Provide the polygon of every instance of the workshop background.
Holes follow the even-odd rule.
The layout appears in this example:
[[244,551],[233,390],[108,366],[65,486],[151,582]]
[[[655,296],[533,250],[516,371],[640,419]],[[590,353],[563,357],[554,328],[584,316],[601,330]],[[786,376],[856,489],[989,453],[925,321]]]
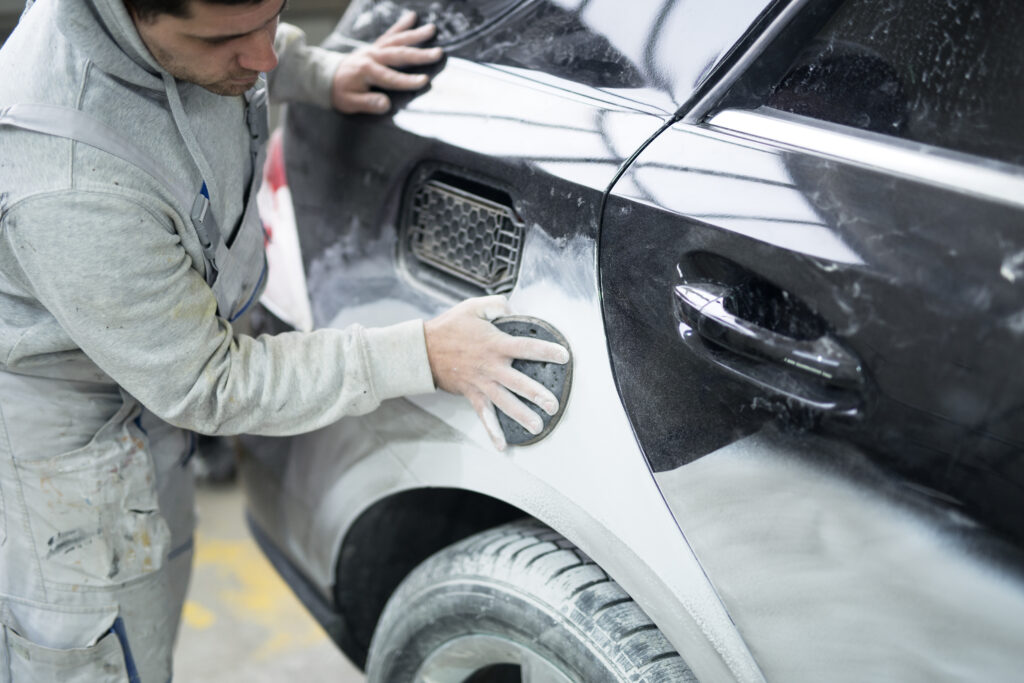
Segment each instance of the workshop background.
[[[193,574],[175,655],[175,681],[186,683],[277,683],[291,680],[360,683],[366,678],[346,659],[301,604],[258,549],[244,522],[244,501],[238,486],[233,482],[217,484],[201,480],[196,494],[199,516]],[[332,29],[347,4],[347,0],[290,0],[284,19],[305,29],[310,44],[320,43]],[[25,0],[0,0],[0,42],[4,41],[17,22]]]

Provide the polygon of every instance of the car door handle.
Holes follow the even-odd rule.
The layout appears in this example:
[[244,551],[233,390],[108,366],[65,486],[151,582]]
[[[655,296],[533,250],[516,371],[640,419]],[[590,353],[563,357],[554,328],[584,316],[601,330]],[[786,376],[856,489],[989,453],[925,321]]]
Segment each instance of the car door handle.
[[821,409],[850,411],[860,402],[848,392],[856,392],[864,383],[862,364],[856,356],[845,348],[830,334],[822,334],[809,338],[799,338],[773,330],[730,311],[726,302],[733,288],[713,283],[702,282],[677,285],[674,290],[677,315],[682,324],[680,331],[684,338],[695,333],[712,348],[712,360],[763,387]]

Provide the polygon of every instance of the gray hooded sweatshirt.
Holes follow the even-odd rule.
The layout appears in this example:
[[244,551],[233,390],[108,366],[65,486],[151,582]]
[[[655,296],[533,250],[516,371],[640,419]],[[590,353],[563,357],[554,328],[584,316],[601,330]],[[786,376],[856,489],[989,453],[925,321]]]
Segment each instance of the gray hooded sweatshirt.
[[[434,390],[420,320],[382,329],[347,328],[259,337],[234,336],[230,324],[216,315],[216,301],[204,278],[204,255],[185,205],[166,187],[128,163],[80,142],[0,127],[0,381],[1,441],[18,455],[44,457],[83,446],[130,396],[172,425],[207,434],[290,434],[316,429],[347,415],[369,412],[384,399]],[[181,184],[198,189],[206,181],[213,209],[224,227],[238,223],[252,170],[243,97],[221,97],[192,84],[175,82],[151,59],[121,0],[38,0],[0,52],[0,109],[18,103],[54,104],[79,109],[123,132],[125,139],[164,165]],[[276,43],[281,65],[268,78],[272,98],[329,105],[331,77],[341,55],[306,45],[300,31],[282,24]]]
[[[176,82],[151,59],[121,0],[37,0],[0,51],[0,110],[19,104],[54,105],[79,110],[121,132],[125,142],[160,164],[173,187],[168,187],[133,165],[84,143],[0,125],[0,623],[9,669],[15,680],[123,680],[129,652],[110,634],[121,622],[142,681],[167,681],[171,671],[171,651],[187,580],[193,527],[190,474],[182,465],[190,441],[178,427],[209,434],[253,433],[282,435],[315,429],[346,415],[368,412],[386,398],[434,390],[420,320],[382,329],[349,328],[253,338],[232,333],[205,278],[206,264],[183,189],[207,186],[213,213],[228,232],[240,221],[253,166],[244,98],[217,96],[195,85]],[[276,38],[280,64],[269,80],[272,95],[329,106],[330,80],[341,56],[304,45],[301,33],[283,25]]]

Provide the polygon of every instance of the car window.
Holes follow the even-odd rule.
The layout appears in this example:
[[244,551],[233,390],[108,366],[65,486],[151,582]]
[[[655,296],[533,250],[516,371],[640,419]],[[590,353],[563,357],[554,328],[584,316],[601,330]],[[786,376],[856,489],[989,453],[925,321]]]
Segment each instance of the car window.
[[500,17],[524,0],[355,0],[353,8],[346,13],[342,28],[347,35],[360,40],[372,41],[396,21],[406,8],[415,11],[421,23],[434,23],[437,27],[437,43],[443,45],[457,41]]
[[1017,164],[1024,164],[1024,126],[1019,122],[1024,109],[1024,57],[1019,37],[1024,31],[1024,3],[1019,0],[920,0],[910,3],[887,0],[850,0],[831,18],[768,95],[767,104],[772,108]]

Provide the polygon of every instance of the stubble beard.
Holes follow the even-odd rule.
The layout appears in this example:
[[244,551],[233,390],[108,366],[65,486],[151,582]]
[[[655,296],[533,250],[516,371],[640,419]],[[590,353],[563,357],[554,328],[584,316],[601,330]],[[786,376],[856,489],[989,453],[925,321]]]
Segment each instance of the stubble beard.
[[[255,85],[259,75],[257,72],[246,72],[239,75],[213,81],[205,79],[186,67],[177,63],[175,59],[167,52],[160,50],[151,50],[158,63],[172,76],[177,80],[195,84],[217,95],[224,96],[241,96]],[[245,79],[244,84],[236,81],[241,79]]]
[[189,81],[215,94],[223,96],[238,96],[242,95],[254,86],[259,75],[252,77],[252,80],[245,83],[234,83],[230,81],[220,81],[213,83],[201,83],[193,80]]

